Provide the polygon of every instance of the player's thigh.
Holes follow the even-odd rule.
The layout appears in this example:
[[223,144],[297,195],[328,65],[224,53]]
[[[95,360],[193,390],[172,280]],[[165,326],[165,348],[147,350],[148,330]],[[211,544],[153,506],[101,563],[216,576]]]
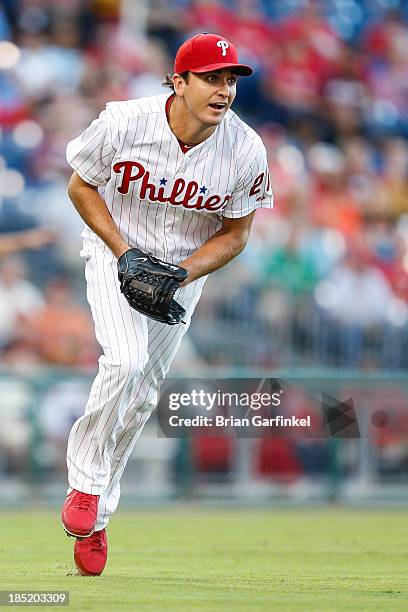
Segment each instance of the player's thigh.
[[163,380],[168,371],[180,345],[184,335],[188,330],[194,310],[199,299],[205,279],[200,279],[183,288],[176,294],[177,301],[186,309],[185,324],[182,323],[172,326],[148,319],[148,349],[149,359],[145,368],[145,372],[149,372],[151,378],[159,383]]
[[116,259],[108,248],[98,244],[87,248],[82,254],[86,262],[85,267],[85,275],[87,286],[87,298],[90,305],[95,327],[96,338],[103,349],[106,363],[117,365],[129,364],[135,366],[141,371],[147,363],[148,357],[148,332],[147,319],[131,308],[121,292],[117,274],[117,266]]

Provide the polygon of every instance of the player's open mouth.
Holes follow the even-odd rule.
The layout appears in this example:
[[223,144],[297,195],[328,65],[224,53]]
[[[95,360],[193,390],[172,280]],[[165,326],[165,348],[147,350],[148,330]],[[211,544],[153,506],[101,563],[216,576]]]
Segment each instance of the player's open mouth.
[[227,104],[225,103],[213,103],[209,104],[210,108],[218,112],[222,112],[226,108]]

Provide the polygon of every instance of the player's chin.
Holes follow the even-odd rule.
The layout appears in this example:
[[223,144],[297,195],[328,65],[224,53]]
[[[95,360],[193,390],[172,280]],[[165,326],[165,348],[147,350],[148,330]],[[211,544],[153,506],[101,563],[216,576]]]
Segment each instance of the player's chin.
[[205,122],[209,124],[210,125],[217,125],[221,123],[225,116],[227,109],[228,108],[225,108],[221,111],[219,111],[215,110],[210,107],[209,106],[205,114]]

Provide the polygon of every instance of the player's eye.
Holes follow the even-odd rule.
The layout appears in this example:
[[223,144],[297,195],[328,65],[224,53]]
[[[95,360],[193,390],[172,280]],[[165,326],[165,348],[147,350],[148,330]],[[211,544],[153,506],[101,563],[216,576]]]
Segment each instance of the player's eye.
[[232,77],[228,80],[230,85],[235,85],[237,81],[237,78],[236,77]]

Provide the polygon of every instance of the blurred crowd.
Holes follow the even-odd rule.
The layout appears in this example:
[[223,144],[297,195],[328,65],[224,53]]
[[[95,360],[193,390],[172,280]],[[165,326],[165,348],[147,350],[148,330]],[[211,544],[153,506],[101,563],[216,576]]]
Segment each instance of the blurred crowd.
[[82,224],[69,202],[65,191],[70,172],[65,159],[66,142],[81,132],[109,101],[165,93],[160,81],[172,68],[172,58],[179,44],[192,32],[218,32],[238,45],[242,61],[255,67],[254,77],[239,81],[235,110],[260,132],[268,150],[275,197],[275,211],[258,211],[250,243],[238,261],[210,278],[191,329],[191,340],[196,359],[211,365],[269,367],[318,364],[348,367],[402,369],[408,365],[408,5],[394,0],[263,0],[146,0],[135,3],[125,0],[1,0],[0,11],[0,236],[44,226],[51,235],[45,246],[0,256],[0,362],[11,367],[52,365],[85,368],[94,368],[98,355],[83,286],[79,239]]

